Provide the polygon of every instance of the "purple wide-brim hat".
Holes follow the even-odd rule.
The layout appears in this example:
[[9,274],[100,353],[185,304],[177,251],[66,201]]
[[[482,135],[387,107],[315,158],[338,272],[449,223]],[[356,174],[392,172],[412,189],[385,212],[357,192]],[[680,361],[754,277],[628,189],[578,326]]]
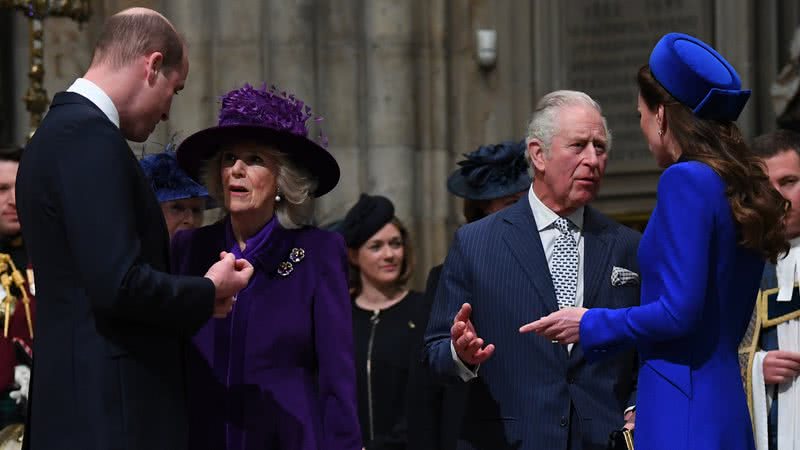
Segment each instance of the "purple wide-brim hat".
[[321,144],[316,142],[308,137],[308,130],[305,123],[311,117],[310,110],[303,102],[292,95],[277,91],[274,87],[257,89],[247,85],[223,95],[218,125],[196,132],[184,140],[177,149],[178,163],[187,174],[200,182],[200,172],[205,162],[214,156],[224,145],[242,141],[252,141],[272,146],[291,159],[294,163],[310,172],[317,180],[318,184],[314,196],[319,197],[331,191],[338,183],[340,176],[340,168],[334,157],[325,148],[326,143],[324,137],[320,137]]

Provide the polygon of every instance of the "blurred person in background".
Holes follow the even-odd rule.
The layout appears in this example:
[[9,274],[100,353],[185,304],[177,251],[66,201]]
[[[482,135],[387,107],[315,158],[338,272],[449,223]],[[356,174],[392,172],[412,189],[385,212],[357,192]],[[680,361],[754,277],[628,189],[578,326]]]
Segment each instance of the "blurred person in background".
[[[29,388],[33,336],[28,327],[28,313],[32,325],[35,321],[35,300],[33,296],[35,289],[33,270],[29,265],[16,208],[15,191],[17,172],[23,149],[15,146],[0,147],[0,253],[9,255],[15,266],[24,276],[30,306],[27,312],[22,302],[22,295],[17,286],[12,286],[11,292],[7,293],[3,290],[3,301],[8,299],[7,294],[11,294],[15,300],[10,306],[9,328],[7,336],[0,334],[0,429],[10,424],[23,423]],[[0,306],[0,314],[5,322],[5,309]]]
[[765,265],[755,310],[755,322],[751,322],[746,339],[740,351],[747,357],[743,361],[745,381],[754,429],[756,450],[787,450],[800,449],[800,435],[794,430],[799,430],[800,414],[796,414],[796,405],[800,404],[800,385],[797,380],[800,370],[800,294],[798,290],[800,259],[800,132],[787,130],[777,130],[758,137],[754,140],[753,151],[764,161],[771,184],[791,204],[784,221],[786,228],[785,233],[790,245],[789,253],[778,259],[776,264],[769,263]]
[[414,259],[411,240],[407,229],[395,215],[394,204],[384,196],[362,194],[357,202],[347,213],[340,228],[348,248],[348,259],[350,266],[350,288],[356,356],[356,371],[358,383],[358,407],[364,445],[367,450],[396,450],[413,449],[408,444],[408,422],[406,412],[406,403],[410,364],[418,349],[425,322],[420,305],[423,301],[423,294],[410,290],[407,285],[414,271]]
[[175,153],[175,145],[171,143],[160,153],[146,155],[140,160],[140,164],[161,206],[169,235],[171,240],[176,231],[191,229],[201,226],[203,222],[203,213],[209,206],[209,197],[206,188],[193,180],[179,167]]

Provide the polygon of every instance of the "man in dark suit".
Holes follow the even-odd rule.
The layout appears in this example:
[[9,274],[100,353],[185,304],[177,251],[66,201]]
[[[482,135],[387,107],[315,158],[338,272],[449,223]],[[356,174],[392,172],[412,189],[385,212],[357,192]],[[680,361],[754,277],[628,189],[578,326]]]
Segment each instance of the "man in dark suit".
[[562,307],[577,305],[613,307],[633,306],[639,303],[636,252],[640,234],[615,223],[587,205],[596,195],[605,169],[611,137],[598,104],[583,92],[557,91],[546,95],[538,104],[528,129],[527,154],[535,179],[530,190],[515,205],[459,229],[444,265],[426,336],[425,356],[432,371],[446,380],[467,383],[469,394],[457,448],[489,450],[520,449],[604,450],[610,432],[623,426],[626,414],[632,421],[637,367],[635,353],[625,352],[601,364],[587,364],[580,346],[563,346],[543,338],[519,333],[520,326]]
[[89,70],[66,91],[55,95],[49,112],[27,147],[17,178],[17,200],[24,236],[36,274],[38,308],[29,424],[24,445],[35,450],[80,449],[179,449],[187,447],[184,383],[183,345],[211,316],[224,317],[230,311],[234,295],[247,284],[253,266],[224,253],[203,278],[168,275],[168,236],[161,209],[125,139],[141,142],[146,139],[160,120],[167,120],[173,95],[182,88],[188,71],[187,49],[174,27],[160,13],[135,7],[110,17],[103,28]]
[[[452,172],[447,181],[447,188],[450,193],[463,199],[463,214],[468,224],[515,204],[530,188],[531,180],[525,157],[527,143],[523,140],[504,142],[482,146],[476,150],[464,155],[465,159],[458,161],[459,168]],[[412,364],[409,378],[408,423],[409,449],[420,450],[451,450],[456,448],[464,406],[466,402],[467,384],[440,384],[430,375],[417,354]],[[431,268],[427,279],[423,306],[426,319],[430,317],[430,313],[440,278],[443,264]]]

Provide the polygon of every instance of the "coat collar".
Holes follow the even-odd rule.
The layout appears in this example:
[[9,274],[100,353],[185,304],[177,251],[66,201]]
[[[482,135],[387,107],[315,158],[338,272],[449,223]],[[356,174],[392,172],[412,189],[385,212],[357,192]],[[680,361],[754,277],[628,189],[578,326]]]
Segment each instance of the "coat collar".
[[[266,274],[268,278],[276,278],[278,266],[283,262],[288,261],[293,248],[298,248],[299,230],[289,230],[282,227],[280,223],[276,223],[267,242],[257,251],[250,255],[248,259],[254,267],[258,273]],[[213,239],[214,245],[204,245],[207,260],[213,262],[219,259],[219,252],[226,249],[226,222],[230,217],[226,217],[211,225],[196,229],[195,233],[200,232],[206,237],[201,239]]]
[[[266,242],[255,251],[247,257],[256,270],[261,273],[266,274],[268,278],[273,278],[279,276],[278,271],[279,266],[283,263],[290,262],[290,255],[293,249],[297,248],[297,241],[299,237],[299,230],[282,228],[280,222],[276,222]],[[229,221],[231,217],[227,216],[224,223]],[[288,272],[284,277],[290,275]]]

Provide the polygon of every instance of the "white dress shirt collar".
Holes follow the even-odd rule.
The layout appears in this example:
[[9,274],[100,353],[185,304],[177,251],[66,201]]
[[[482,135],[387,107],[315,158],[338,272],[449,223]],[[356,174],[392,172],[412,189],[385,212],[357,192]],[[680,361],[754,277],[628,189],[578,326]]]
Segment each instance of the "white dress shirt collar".
[[790,249],[787,255],[778,259],[776,266],[776,273],[779,291],[777,301],[786,302],[791,301],[794,288],[800,280],[800,238],[794,238],[790,240]]
[[66,91],[76,93],[86,98],[98,107],[118,129],[119,127],[119,114],[117,109],[110,97],[98,86],[93,82],[83,78],[78,78]]
[[[555,221],[560,217],[548,207],[544,205],[535,193],[532,184],[528,195],[530,206],[539,232],[545,229],[552,227]],[[584,205],[565,217],[580,230],[582,230],[584,218]]]

